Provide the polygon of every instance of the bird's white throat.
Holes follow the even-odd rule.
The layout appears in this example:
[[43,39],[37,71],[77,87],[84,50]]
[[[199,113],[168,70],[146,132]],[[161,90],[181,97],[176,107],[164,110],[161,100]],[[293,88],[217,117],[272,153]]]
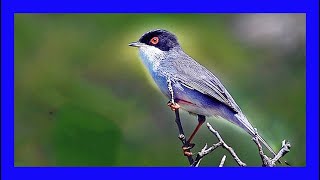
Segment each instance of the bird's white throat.
[[142,60],[145,65],[149,70],[155,71],[158,69],[161,60],[165,59],[165,53],[159,49],[155,47],[145,45],[147,46],[141,46],[139,49],[140,56]]

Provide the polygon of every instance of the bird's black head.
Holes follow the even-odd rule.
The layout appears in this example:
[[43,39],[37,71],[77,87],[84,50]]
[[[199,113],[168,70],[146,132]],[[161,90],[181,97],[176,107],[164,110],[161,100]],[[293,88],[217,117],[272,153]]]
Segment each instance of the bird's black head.
[[180,47],[179,43],[178,42],[176,36],[168,31],[160,29],[156,29],[158,30],[153,30],[146,33],[139,39],[139,42],[142,43],[152,46],[156,47],[163,51],[168,51],[173,48],[176,47]]

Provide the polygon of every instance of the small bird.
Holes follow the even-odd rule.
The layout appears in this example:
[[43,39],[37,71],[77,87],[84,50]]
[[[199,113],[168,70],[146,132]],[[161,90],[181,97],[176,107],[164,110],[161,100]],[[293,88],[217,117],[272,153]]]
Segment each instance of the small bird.
[[[173,110],[179,109],[180,108],[190,113],[198,116],[198,124],[188,140],[186,141],[189,145],[201,126],[205,121],[207,117],[213,116],[220,117],[235,124],[243,129],[252,136],[257,136],[259,140],[274,156],[276,155],[273,150],[260,135],[257,135],[256,130],[248,120],[227,90],[215,75],[184,52],[181,47],[175,35],[167,30],[158,29],[145,32],[137,42],[130,43],[129,46],[136,47],[139,49],[139,53],[143,63],[151,75],[153,79],[163,94],[169,98],[168,106]],[[189,155],[185,150],[185,156]]]

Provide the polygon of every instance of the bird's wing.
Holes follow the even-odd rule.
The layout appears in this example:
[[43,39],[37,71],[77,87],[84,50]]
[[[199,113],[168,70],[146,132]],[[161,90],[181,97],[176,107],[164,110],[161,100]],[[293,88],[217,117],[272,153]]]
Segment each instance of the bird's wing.
[[188,88],[196,90],[213,98],[223,103],[229,107],[237,113],[240,113],[241,111],[239,107],[235,102],[224,86],[221,83],[211,72],[201,65],[189,57],[183,58],[177,58],[172,61],[173,65],[175,69],[174,74],[172,74],[174,80],[180,82],[184,86]]

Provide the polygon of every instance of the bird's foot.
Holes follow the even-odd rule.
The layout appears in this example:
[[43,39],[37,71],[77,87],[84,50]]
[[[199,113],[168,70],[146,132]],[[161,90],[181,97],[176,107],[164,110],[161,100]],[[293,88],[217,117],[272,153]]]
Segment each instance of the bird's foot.
[[186,144],[182,146],[182,151],[183,149],[184,156],[192,156],[192,154],[191,149],[196,145],[193,143],[186,143]]
[[180,108],[180,105],[171,101],[170,101],[166,104],[172,109],[170,110],[174,111]]

